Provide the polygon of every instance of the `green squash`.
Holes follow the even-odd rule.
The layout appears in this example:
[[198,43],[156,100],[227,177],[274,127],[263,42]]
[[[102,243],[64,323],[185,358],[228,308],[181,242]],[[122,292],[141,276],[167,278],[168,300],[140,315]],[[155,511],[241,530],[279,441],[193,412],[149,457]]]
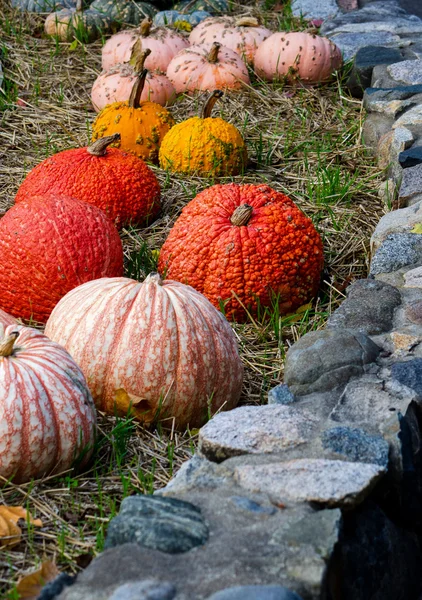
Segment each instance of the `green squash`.
[[95,10],[104,15],[111,21],[113,25],[118,26],[122,24],[126,24],[139,25],[145,17],[153,18],[158,11],[156,7],[147,2],[135,2],[132,0],[94,0],[90,7],[91,10]]
[[229,12],[229,5],[227,0],[181,0],[174,5],[174,9],[183,12],[206,11],[213,15],[221,14],[225,14]]
[[44,13],[49,13],[53,11],[58,10],[62,8],[75,8],[76,4],[76,0],[11,0],[11,6],[23,12]]
[[95,41],[103,34],[112,31],[112,22],[107,16],[89,8],[84,10],[82,6],[82,0],[77,0],[76,8],[66,8],[49,14],[46,19],[44,28],[46,33],[63,41],[69,41],[77,39],[84,43]]

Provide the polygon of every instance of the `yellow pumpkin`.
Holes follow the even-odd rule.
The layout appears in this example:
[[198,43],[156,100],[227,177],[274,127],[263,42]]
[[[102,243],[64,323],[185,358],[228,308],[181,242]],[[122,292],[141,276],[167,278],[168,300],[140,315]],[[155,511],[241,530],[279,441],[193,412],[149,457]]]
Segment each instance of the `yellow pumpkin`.
[[196,174],[202,176],[224,176],[240,174],[246,166],[247,160],[247,153],[245,143],[238,129],[233,125],[218,117],[211,117],[211,111],[217,99],[222,97],[223,93],[219,90],[215,90],[208,99],[204,107],[201,117],[193,117],[174,126],[164,137],[159,154],[160,166],[168,171],[185,174]]
[[92,141],[117,133],[120,133],[120,140],[112,145],[143,159],[158,163],[158,151],[162,140],[175,122],[172,116],[168,110],[156,103],[148,101],[140,102],[140,99],[148,71],[143,69],[133,87],[129,100],[124,102],[115,102],[105,107],[98,115],[93,124],[93,130]]

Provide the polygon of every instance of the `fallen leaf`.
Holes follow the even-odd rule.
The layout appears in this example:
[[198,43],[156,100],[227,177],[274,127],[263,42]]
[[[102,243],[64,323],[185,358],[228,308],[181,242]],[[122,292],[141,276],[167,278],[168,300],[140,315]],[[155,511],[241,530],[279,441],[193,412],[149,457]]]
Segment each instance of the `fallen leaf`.
[[415,224],[414,228],[410,231],[411,233],[422,234],[422,223],[417,223],[419,224]]
[[16,590],[19,594],[20,599],[32,600],[36,600],[40,593],[42,588],[50,581],[54,579],[59,575],[59,571],[55,563],[49,561],[45,561],[38,570],[31,573],[21,578],[16,585]]
[[37,527],[42,527],[42,521],[39,519],[33,519],[29,511],[22,507],[13,507],[4,505],[0,505],[0,546],[11,546],[19,544],[22,535],[22,531],[18,524],[21,519]]

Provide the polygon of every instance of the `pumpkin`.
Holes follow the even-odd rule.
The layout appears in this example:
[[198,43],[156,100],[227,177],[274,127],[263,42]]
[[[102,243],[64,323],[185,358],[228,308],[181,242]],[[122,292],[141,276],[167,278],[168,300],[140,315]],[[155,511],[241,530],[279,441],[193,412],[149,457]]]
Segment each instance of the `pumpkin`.
[[106,413],[126,415],[131,407],[131,413],[142,422],[149,423],[164,419],[170,427],[174,418],[176,427],[198,427],[206,421],[209,412],[213,413],[221,408],[227,410],[236,406],[241,392],[243,370],[234,333],[224,317],[200,294],[188,286],[169,280],[162,281],[158,274],[150,274],[143,283],[125,278],[102,279],[88,283],[74,290],[61,300],[51,315],[46,326],[46,335],[64,346],[82,368],[98,408]]
[[63,8],[74,8],[76,5],[76,0],[11,0],[11,6],[23,12],[46,13]]
[[13,317],[4,311],[0,309],[0,330],[3,325],[3,329],[9,325],[17,324],[17,320]]
[[153,20],[154,25],[158,27],[170,27],[181,30],[190,31],[202,21],[212,15],[209,12],[200,10],[201,11],[196,11],[184,13],[177,10],[167,10],[157,13]]
[[92,453],[96,420],[94,404],[80,368],[63,348],[35,329],[13,325],[7,326],[4,332],[0,324],[0,420],[1,426],[0,449],[0,476],[5,479],[13,479],[13,483],[21,483],[70,469],[77,459],[81,459],[81,464],[85,464]]
[[160,150],[159,156],[161,168],[174,172],[186,174],[197,174],[203,176],[211,175],[216,176],[239,174],[245,168],[247,161],[247,152],[245,143],[240,133],[235,126],[218,117],[211,117],[211,112],[215,102],[224,94],[219,90],[215,90],[210,96],[203,109],[202,117],[193,117],[174,126],[164,138]]
[[147,2],[136,2],[132,0],[94,0],[90,6],[90,10],[95,10],[105,15],[113,24],[117,25],[126,24],[139,25],[140,22],[147,17],[153,17],[158,12],[156,7]]
[[70,290],[87,281],[106,276],[121,276],[123,272],[123,255],[122,246],[117,230],[101,209],[73,198],[57,195],[44,195],[21,201],[12,207],[0,221],[0,290],[0,308],[14,316],[38,322],[45,322],[57,302]]
[[229,319],[244,321],[247,317],[246,310],[253,316],[257,315],[258,305],[262,308],[277,302],[281,314],[291,312],[308,302],[318,290],[323,262],[323,252],[322,241],[311,220],[298,209],[290,198],[266,185],[239,185],[233,183],[224,185],[215,185],[199,193],[182,211],[161,250],[159,257],[158,269],[170,278],[190,285],[205,295],[216,308],[224,305],[224,312]]
[[115,144],[123,150],[143,159],[158,163],[158,150],[164,136],[174,124],[174,120],[169,111],[156,103],[148,101],[140,102],[140,98],[144,87],[147,71],[143,70],[138,76],[137,80],[133,86],[129,100],[125,102],[116,102],[106,106],[98,115],[93,125],[93,141],[115,133],[120,133],[120,138]]
[[56,12],[50,13],[45,20],[44,29],[46,34],[54,36],[63,41],[69,41],[75,38],[85,43],[94,41],[110,30],[112,26],[112,22],[107,15],[90,8],[84,10],[82,0],[76,0],[76,8],[64,8]]
[[342,63],[342,57],[340,49],[329,39],[314,34],[303,32],[278,32],[273,34],[260,44],[254,58],[255,71],[260,78],[270,81],[276,79],[285,78],[287,82],[292,83],[298,80],[306,84],[314,84],[327,81],[331,79],[334,71],[340,68]]
[[238,90],[250,84],[248,72],[245,64],[238,54],[232,50],[216,42],[211,45],[196,45],[181,51],[172,59],[167,69],[167,76],[173,84],[177,93],[192,93],[198,90],[203,91],[211,91],[215,89]]
[[182,0],[174,5],[174,9],[181,12],[190,11],[206,11],[212,14],[217,14],[226,13],[230,11],[229,7],[228,0]]
[[102,50],[102,69],[107,70],[116,64],[128,62],[131,58],[132,50],[137,40],[141,39],[142,44],[141,49],[149,48],[152,54],[145,60],[145,68],[149,70],[158,70],[165,73],[168,65],[172,58],[181,50],[190,45],[185,38],[178,34],[165,28],[156,28],[151,31],[152,21],[149,19],[144,19],[138,29],[133,29],[119,32],[111,37],[105,44]]
[[[129,63],[118,64],[106,71],[102,71],[94,83],[91,93],[91,98],[94,108],[97,112],[101,110],[108,104],[115,102],[127,101],[129,98],[138,73],[143,70],[144,61],[151,52],[148,48],[143,51],[139,51],[142,46],[142,43],[139,39],[134,46],[132,52],[132,56]],[[174,104],[176,93],[174,87],[165,75],[158,72],[148,72],[146,77],[145,86],[141,95],[141,101],[152,101],[162,106]]]
[[114,134],[100,139],[88,147],[66,150],[51,156],[35,167],[27,176],[19,188],[15,199],[16,203],[30,199],[35,195],[44,195],[50,193],[70,196],[101,208],[118,227],[129,224],[145,225],[153,219],[160,210],[160,188],[157,178],[151,170],[142,160],[118,149],[110,148],[110,144],[118,142],[120,134]]
[[222,17],[211,17],[201,22],[191,33],[189,39],[191,45],[200,44],[210,44],[215,41],[220,43],[236,52],[249,63],[253,63],[254,56],[258,47],[264,40],[270,36],[272,32],[268,29],[260,25],[256,18],[248,17],[237,19],[227,16]]

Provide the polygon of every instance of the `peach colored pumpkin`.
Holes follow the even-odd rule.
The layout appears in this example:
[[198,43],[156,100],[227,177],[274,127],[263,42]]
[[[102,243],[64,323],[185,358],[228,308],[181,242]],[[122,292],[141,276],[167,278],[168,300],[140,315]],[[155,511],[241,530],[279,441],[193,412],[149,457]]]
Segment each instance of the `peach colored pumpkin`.
[[167,70],[167,76],[173,84],[177,93],[192,93],[197,90],[204,91],[212,91],[216,89],[233,90],[240,90],[245,84],[249,85],[250,81],[246,65],[237,53],[230,49],[215,41],[212,45],[196,45],[181,51],[170,63]]
[[255,55],[255,72],[263,79],[271,81],[278,78],[286,78],[290,83],[299,80],[306,84],[314,84],[329,81],[334,71],[340,68],[342,63],[342,57],[340,49],[329,39],[314,34],[303,32],[278,32],[273,34],[260,45]]
[[[91,98],[95,111],[98,112],[110,103],[128,101],[138,73],[143,70],[144,61],[151,52],[148,48],[138,53],[134,49],[141,46],[139,39],[135,45],[132,53],[132,57],[129,63],[118,64],[105,71],[99,75],[94,83],[91,93]],[[173,104],[176,97],[176,93],[173,85],[165,75],[158,72],[148,72],[140,99],[141,102],[148,101],[154,102],[162,106],[169,106]]]
[[143,283],[125,278],[104,278],[76,288],[58,303],[46,325],[47,335],[64,346],[78,363],[84,373],[98,408],[110,414],[127,414],[131,407],[132,414],[145,423],[166,419],[165,423],[170,427],[174,416],[177,428],[201,426],[206,420],[208,412],[214,413],[219,409],[229,410],[237,405],[242,387],[243,367],[239,357],[236,338],[225,317],[201,294],[189,286],[170,280],[162,281],[157,273],[148,276]]
[[87,460],[92,452],[96,420],[94,404],[81,370],[64,348],[53,342],[40,332],[34,329],[11,324],[3,331],[0,325],[0,476],[7,479],[13,477],[13,483],[20,483],[69,469],[77,458],[85,453],[83,463]]
[[149,48],[152,54],[145,60],[145,68],[151,71],[158,70],[165,73],[168,65],[172,58],[181,50],[189,46],[189,42],[182,36],[173,30],[162,27],[158,27],[151,29],[152,23],[151,19],[145,18],[138,29],[125,30],[113,35],[104,45],[102,51],[102,66],[103,70],[107,70],[116,64],[128,62],[131,57],[132,49],[137,40],[141,40],[143,49]]
[[259,45],[273,33],[268,29],[260,25],[258,19],[251,17],[245,17],[238,19],[227,16],[221,17],[212,17],[204,20],[192,30],[189,39],[191,45],[200,44],[210,44],[216,41],[236,52],[249,63],[253,63],[254,56]]

